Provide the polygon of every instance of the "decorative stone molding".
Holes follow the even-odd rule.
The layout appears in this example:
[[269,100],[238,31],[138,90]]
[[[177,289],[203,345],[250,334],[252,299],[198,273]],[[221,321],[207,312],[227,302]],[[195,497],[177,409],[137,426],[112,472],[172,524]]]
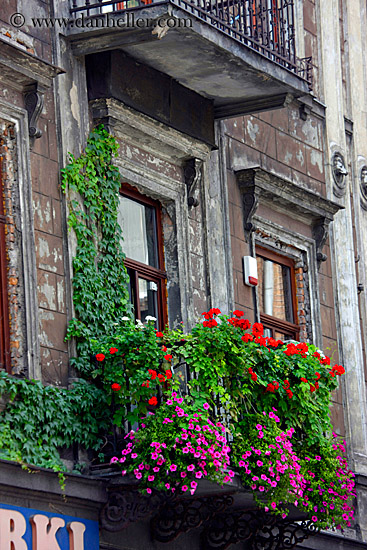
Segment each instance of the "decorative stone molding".
[[332,171],[334,183],[333,188],[334,195],[340,198],[344,196],[346,189],[346,176],[349,174],[345,166],[345,161],[343,157],[340,152],[335,152],[332,157]]
[[28,114],[28,128],[30,140],[30,145],[32,149],[34,141],[42,136],[42,130],[37,127],[37,123],[42,111],[44,103],[44,94],[42,89],[36,84],[28,87],[24,94],[24,98],[25,108]]
[[361,168],[360,173],[360,191],[361,195],[360,199],[362,208],[367,211],[367,166],[365,165]]
[[199,192],[202,176],[202,167],[203,163],[202,160],[195,158],[191,158],[185,162],[184,167],[184,176],[185,182],[187,189],[187,200],[189,208],[193,207],[197,207],[199,205],[199,201],[197,198],[198,190]]
[[318,262],[325,261],[327,257],[321,252],[327,237],[327,229],[334,216],[342,207],[336,203],[322,197],[314,192],[272,174],[260,168],[252,168],[236,171],[235,173],[243,201],[243,217],[245,236],[247,241],[255,227],[252,221],[253,217],[260,202],[285,213],[289,216],[311,226],[316,246]]

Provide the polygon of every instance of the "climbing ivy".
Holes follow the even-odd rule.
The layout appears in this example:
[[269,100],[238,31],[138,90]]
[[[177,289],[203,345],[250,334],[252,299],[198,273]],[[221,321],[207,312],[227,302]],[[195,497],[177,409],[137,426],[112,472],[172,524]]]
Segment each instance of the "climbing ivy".
[[50,386],[45,386],[39,381],[18,378],[10,376],[4,371],[0,371],[0,393],[4,402],[4,408],[0,416],[0,458],[19,462],[23,464],[31,464],[60,471],[66,470],[60,456],[60,448],[71,448],[75,442],[87,449],[99,449],[103,431],[109,427],[105,393],[84,380],[76,381],[69,390]]
[[77,159],[69,153],[69,163],[62,171],[62,188],[68,197],[69,211],[68,226],[75,233],[77,244],[76,253],[73,259],[73,300],[76,316],[70,323],[67,334],[67,338],[76,337],[78,356],[70,361],[80,373],[88,375],[90,371],[91,340],[112,332],[119,320],[131,310],[127,288],[128,275],[124,263],[124,256],[121,246],[122,234],[117,219],[118,214],[120,179],[118,169],[111,163],[119,147],[116,141],[101,125],[91,132],[84,152]]
[[[62,187],[67,197],[69,209],[68,225],[75,234],[77,246],[73,264],[73,299],[76,316],[70,323],[66,338],[76,337],[78,357],[71,360],[79,373],[89,378],[92,370],[91,357],[93,350],[92,341],[112,332],[119,319],[130,311],[127,287],[127,276],[121,244],[121,230],[117,222],[120,180],[117,168],[111,164],[118,146],[114,138],[100,125],[90,135],[84,152],[77,159],[69,153],[69,163],[62,171]],[[18,461],[24,465],[31,464],[61,472],[66,469],[60,457],[60,448],[70,448],[76,443],[87,449],[99,449],[101,445],[101,434],[110,428],[111,416],[108,397],[104,391],[84,380],[76,381],[70,390],[43,385],[40,381],[20,379],[0,371],[0,394],[4,408],[0,413],[0,458]]]

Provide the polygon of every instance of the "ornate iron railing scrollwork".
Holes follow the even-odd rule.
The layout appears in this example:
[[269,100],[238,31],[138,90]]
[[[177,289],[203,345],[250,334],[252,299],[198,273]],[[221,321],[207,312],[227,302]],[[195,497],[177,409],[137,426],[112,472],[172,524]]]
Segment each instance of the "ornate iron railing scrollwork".
[[108,501],[100,512],[100,523],[102,528],[111,532],[116,532],[124,529],[130,524],[142,520],[152,514],[157,508],[161,506],[163,502],[169,498],[166,494],[159,493],[157,492],[151,495],[145,495],[135,489],[123,489],[109,492]]
[[164,543],[169,542],[175,539],[182,533],[199,527],[211,521],[218,513],[223,511],[232,505],[233,501],[232,497],[227,495],[223,496],[219,496],[196,498],[178,498],[174,501],[169,501],[160,509],[158,514],[151,520],[151,532],[154,539]]
[[283,520],[278,517],[260,510],[236,510],[215,515],[210,523],[202,533],[202,550],[225,550],[233,544],[244,542],[244,549],[249,550],[290,550],[310,536],[318,531],[317,527],[310,521],[297,522],[293,520]]

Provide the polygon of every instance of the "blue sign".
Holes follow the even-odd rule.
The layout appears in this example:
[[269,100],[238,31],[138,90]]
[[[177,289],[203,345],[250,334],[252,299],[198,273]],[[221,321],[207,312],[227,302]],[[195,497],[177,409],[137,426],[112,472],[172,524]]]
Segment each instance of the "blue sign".
[[98,522],[85,519],[22,507],[0,504],[0,550],[99,550],[99,527]]

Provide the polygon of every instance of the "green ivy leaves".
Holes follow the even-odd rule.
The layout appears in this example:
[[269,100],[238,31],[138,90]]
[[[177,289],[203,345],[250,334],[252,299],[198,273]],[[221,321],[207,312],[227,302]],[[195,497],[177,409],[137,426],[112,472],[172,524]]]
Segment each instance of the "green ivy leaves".
[[131,310],[127,288],[128,277],[124,264],[124,256],[121,246],[121,229],[117,221],[119,201],[120,178],[118,170],[112,163],[118,149],[117,141],[100,125],[90,133],[85,151],[78,159],[69,153],[69,163],[62,171],[62,189],[68,196],[69,214],[68,223],[70,230],[74,231],[77,242],[76,254],[73,260],[73,301],[77,319],[73,319],[68,328],[67,338],[75,337],[77,341],[78,358],[74,358],[72,363],[80,373],[89,376],[91,371],[90,362],[90,339],[112,333],[118,320]]
[[0,394],[8,399],[5,408],[0,414],[0,458],[52,469],[60,472],[66,469],[60,458],[59,449],[72,447],[73,443],[78,443],[85,448],[98,449],[102,441],[102,434],[109,426],[108,414],[105,393],[83,380],[74,383],[73,387],[69,390],[50,386],[44,386],[40,381],[15,378],[0,370]]

